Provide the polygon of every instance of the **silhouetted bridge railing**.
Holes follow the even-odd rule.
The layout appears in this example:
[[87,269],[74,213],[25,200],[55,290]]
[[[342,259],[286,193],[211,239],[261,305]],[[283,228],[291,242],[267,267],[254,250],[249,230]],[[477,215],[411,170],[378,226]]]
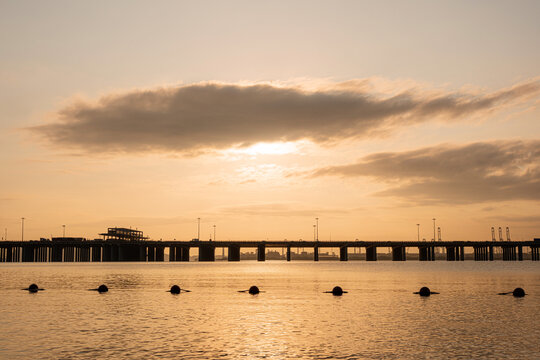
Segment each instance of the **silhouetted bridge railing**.
[[533,241],[446,241],[426,242],[408,241],[404,242],[394,241],[373,242],[359,241],[130,241],[106,241],[102,240],[80,241],[0,241],[0,262],[98,262],[121,261],[164,261],[167,248],[170,261],[190,261],[190,249],[198,248],[198,261],[215,261],[216,248],[227,248],[227,261],[240,261],[242,248],[257,248],[256,257],[258,261],[266,261],[266,248],[280,248],[286,251],[286,260],[291,261],[291,249],[300,248],[313,248],[313,261],[319,261],[319,249],[328,248],[339,248],[339,261],[349,261],[349,249],[365,249],[365,261],[377,261],[377,248],[391,248],[391,260],[396,261],[406,261],[408,248],[418,248],[418,260],[423,261],[434,261],[436,257],[436,248],[443,249],[447,261],[465,261],[465,248],[473,248],[473,261],[491,261],[495,259],[495,255],[505,261],[524,260],[524,248],[529,250],[531,260],[540,261],[540,238]]

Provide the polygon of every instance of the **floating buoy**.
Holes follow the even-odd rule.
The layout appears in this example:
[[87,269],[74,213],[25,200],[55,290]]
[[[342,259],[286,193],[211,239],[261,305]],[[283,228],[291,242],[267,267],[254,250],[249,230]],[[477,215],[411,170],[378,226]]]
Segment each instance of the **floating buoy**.
[[523,297],[528,294],[526,294],[523,288],[517,287],[519,288],[515,288],[512,292],[506,292],[500,293],[497,295],[506,295],[511,294],[515,297]]
[[432,294],[439,294],[438,292],[434,292],[432,291],[427,287],[422,287],[418,292],[414,292],[414,294],[418,294],[423,297],[428,297]]
[[191,292],[190,290],[182,289],[178,285],[174,285],[172,286],[171,286],[170,290],[167,291],[171,293],[172,294],[180,294],[182,292]]
[[515,288],[512,293],[514,297],[524,297],[526,295],[524,289],[523,289],[519,287],[517,288]]
[[27,288],[21,290],[26,290],[30,292],[31,293],[36,293],[36,292],[44,290],[44,289],[39,288],[38,285],[34,284],[32,284]]
[[99,293],[103,293],[108,292],[108,287],[105,285],[104,284],[100,285],[97,289],[89,289],[89,291],[98,291]]
[[260,293],[261,292],[257,286],[253,285],[247,290],[241,290],[237,292],[247,292],[252,295],[255,295]]
[[336,286],[331,290],[333,291],[327,291],[324,293],[331,293],[335,296],[340,296],[345,293],[347,293],[347,291],[344,291],[340,286]]

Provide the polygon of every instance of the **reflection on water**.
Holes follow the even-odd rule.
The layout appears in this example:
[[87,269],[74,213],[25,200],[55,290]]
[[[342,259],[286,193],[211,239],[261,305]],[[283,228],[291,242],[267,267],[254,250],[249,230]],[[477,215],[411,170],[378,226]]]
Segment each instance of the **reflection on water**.
[[[151,264],[129,263],[99,264],[0,264],[0,358],[42,359],[153,358],[215,359],[220,358],[315,359],[400,358],[540,358],[540,328],[537,317],[540,312],[540,271],[537,263],[473,263],[367,262],[326,263],[243,262],[239,263],[173,263]],[[530,295],[520,299],[495,294],[509,290],[522,286]],[[425,298],[411,294],[425,284],[441,294]],[[34,282],[46,290],[35,295],[21,290]],[[174,283],[193,292],[174,295],[167,291]],[[256,296],[236,291],[247,289],[256,284],[262,292]],[[338,297],[328,293],[337,284],[349,293]],[[108,285],[110,291],[103,295],[91,290],[103,283]]]

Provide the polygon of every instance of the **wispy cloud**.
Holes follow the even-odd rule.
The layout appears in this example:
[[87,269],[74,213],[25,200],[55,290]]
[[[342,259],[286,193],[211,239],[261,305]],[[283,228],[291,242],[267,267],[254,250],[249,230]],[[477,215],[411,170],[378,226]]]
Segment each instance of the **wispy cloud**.
[[94,102],[78,101],[58,111],[55,122],[31,127],[31,131],[45,138],[51,145],[84,153],[111,153],[172,152],[187,156],[234,147],[246,147],[255,143],[306,140],[322,144],[327,144],[349,138],[360,138],[370,135],[387,132],[399,127],[432,120],[455,121],[472,116],[478,116],[537,96],[540,92],[540,82],[536,79],[504,89],[489,93],[462,91],[453,92],[414,88],[398,92],[380,92],[365,84],[370,80],[355,80],[335,84],[305,87],[293,85],[280,86],[269,84],[234,84],[208,83],[110,94]]
[[248,204],[225,207],[218,209],[217,212],[221,214],[230,215],[253,216],[270,216],[287,217],[292,216],[305,217],[309,217],[313,218],[322,214],[330,215],[335,214],[346,214],[360,209],[347,209],[325,208],[315,209],[311,208],[307,208],[301,204],[285,203],[261,203],[259,204]]
[[372,177],[389,185],[388,189],[381,191],[376,195],[397,197],[416,203],[475,203],[491,201],[522,200],[540,201],[540,141],[496,141],[474,143],[466,145],[442,145],[403,152],[378,153],[367,156],[352,164],[326,167],[315,170],[310,176]]

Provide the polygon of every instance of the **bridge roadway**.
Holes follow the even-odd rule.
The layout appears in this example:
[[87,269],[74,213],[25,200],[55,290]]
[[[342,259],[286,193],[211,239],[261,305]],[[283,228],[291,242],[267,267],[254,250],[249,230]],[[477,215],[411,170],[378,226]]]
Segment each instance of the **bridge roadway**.
[[164,261],[166,247],[169,252],[169,261],[190,261],[190,248],[198,248],[198,261],[215,261],[215,248],[228,248],[228,261],[240,261],[240,248],[257,248],[257,261],[266,261],[266,248],[279,248],[286,249],[286,260],[291,261],[291,248],[314,248],[313,261],[319,261],[319,248],[339,248],[339,260],[348,261],[349,248],[365,248],[365,257],[367,261],[377,261],[377,248],[392,248],[392,261],[405,261],[407,256],[406,248],[418,248],[418,260],[423,261],[435,261],[435,248],[444,248],[447,261],[463,261],[465,257],[465,248],[472,248],[474,261],[494,261],[495,248],[501,249],[502,259],[506,261],[523,260],[524,247],[530,247],[531,260],[540,261],[540,238],[531,241],[386,241],[271,241],[254,240],[248,241],[115,241],[111,240],[55,241],[46,240],[34,241],[0,241],[0,262],[80,262],[131,261]]

